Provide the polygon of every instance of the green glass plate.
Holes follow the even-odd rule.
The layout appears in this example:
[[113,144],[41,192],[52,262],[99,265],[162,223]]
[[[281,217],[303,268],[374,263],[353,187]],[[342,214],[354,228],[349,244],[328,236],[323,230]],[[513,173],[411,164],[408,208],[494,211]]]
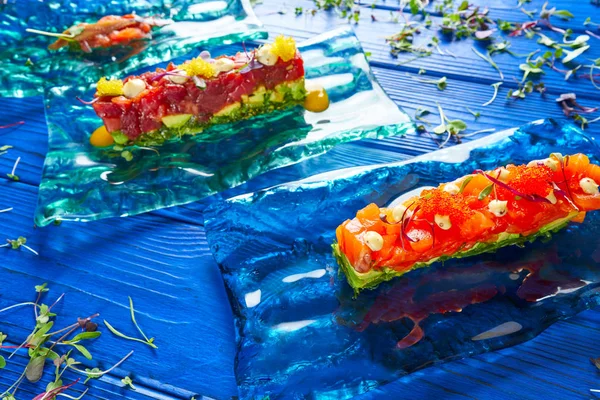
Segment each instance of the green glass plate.
[[[251,39],[266,38],[267,34],[253,12],[248,0],[50,0],[46,1],[30,0],[0,0],[0,58],[4,65],[0,72],[0,96],[24,97],[42,94],[47,87],[97,82],[100,77],[116,74],[129,74],[137,69],[181,56],[201,46],[216,44],[227,44]],[[123,15],[132,13],[145,17],[154,17],[172,20],[169,24],[153,31],[151,40],[137,42],[131,46],[120,46],[107,49],[96,49],[91,53],[62,49],[53,51],[46,49],[56,38],[26,32],[27,28],[60,33],[79,22],[94,22],[106,15]]]
[[[119,151],[94,148],[89,144],[89,136],[102,122],[90,107],[77,102],[76,97],[91,99],[95,90],[93,85],[55,87],[46,92],[45,101],[49,134],[49,150],[45,162],[35,219],[36,225],[46,225],[56,219],[84,221],[137,214],[165,207],[192,202],[239,185],[264,172],[296,163],[323,153],[340,143],[366,138],[378,138],[414,132],[414,126],[407,115],[396,106],[375,80],[358,40],[351,30],[345,28],[320,35],[297,46],[305,59],[306,80],[317,82],[327,89],[331,103],[329,109],[322,113],[312,113],[298,107],[231,124],[213,126],[196,136],[188,136],[155,148],[133,146],[127,149],[134,157],[127,162]],[[241,51],[239,46],[211,47],[213,56]],[[200,49],[188,56],[196,56]]]

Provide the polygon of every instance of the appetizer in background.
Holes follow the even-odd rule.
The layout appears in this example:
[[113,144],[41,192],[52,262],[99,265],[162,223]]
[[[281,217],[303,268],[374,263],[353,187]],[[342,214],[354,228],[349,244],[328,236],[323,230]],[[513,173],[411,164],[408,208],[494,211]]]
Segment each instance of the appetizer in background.
[[51,50],[57,50],[64,47],[69,47],[73,50],[78,50],[89,53],[96,48],[107,48],[120,45],[128,45],[135,41],[151,39],[152,35],[152,28],[160,27],[169,23],[171,21],[152,18],[145,18],[132,14],[121,16],[116,16],[112,15],[106,16],[94,23],[82,23],[72,26],[61,34],[41,31],[33,29],[27,29],[27,32],[35,33],[59,38],[47,47]]

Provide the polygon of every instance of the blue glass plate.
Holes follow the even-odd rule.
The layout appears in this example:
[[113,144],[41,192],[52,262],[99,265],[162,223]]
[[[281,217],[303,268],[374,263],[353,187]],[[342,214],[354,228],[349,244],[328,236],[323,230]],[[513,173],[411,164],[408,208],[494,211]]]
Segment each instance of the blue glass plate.
[[[415,131],[410,118],[389,99],[374,79],[356,36],[347,28],[320,35],[298,46],[305,60],[306,78],[319,83],[327,89],[331,103],[329,109],[322,113],[310,113],[299,107],[231,124],[215,126],[196,136],[186,136],[181,140],[168,143],[154,149],[132,146],[133,161],[126,161],[118,151],[93,148],[89,143],[89,135],[102,123],[91,108],[76,101],[76,96],[91,99],[95,90],[93,85],[55,87],[47,91],[45,100],[49,130],[49,150],[45,161],[35,220],[41,227],[55,219],[88,221],[101,218],[131,215],[170,206],[192,202],[240,184],[266,171],[292,164],[323,153],[340,143],[366,138],[378,138]],[[242,51],[240,46],[210,48],[213,55]]]
[[[22,97],[42,94],[44,89],[54,86],[90,83],[95,82],[101,77],[116,74],[128,74],[137,69],[183,55],[198,47],[213,44],[226,44],[251,39],[266,38],[267,34],[253,12],[248,0],[46,0],[6,0],[0,3],[0,57],[3,61],[3,67],[0,71],[0,96],[11,96]],[[155,17],[172,20],[174,22],[154,31],[151,40],[138,42],[133,46],[123,46],[106,49],[95,49],[92,53],[74,52],[65,48],[55,51],[46,49],[56,38],[25,32],[27,28],[60,33],[79,22],[94,22],[106,15],[123,15],[133,13],[145,17]]]
[[213,204],[205,213],[207,237],[214,255],[221,268],[234,312],[237,340],[236,375],[242,398],[350,398],[429,365],[513,345],[532,338],[558,319],[564,319],[599,303],[598,286],[600,279],[600,213],[590,213],[583,224],[573,224],[548,241],[501,249],[497,253],[450,261],[414,271],[353,298],[354,293],[339,270],[331,252],[337,226],[370,202],[384,205],[413,190],[453,180],[478,168],[489,169],[509,163],[519,164],[546,157],[552,152],[587,153],[596,164],[600,161],[600,152],[595,142],[574,126],[546,120],[400,163],[340,170]]

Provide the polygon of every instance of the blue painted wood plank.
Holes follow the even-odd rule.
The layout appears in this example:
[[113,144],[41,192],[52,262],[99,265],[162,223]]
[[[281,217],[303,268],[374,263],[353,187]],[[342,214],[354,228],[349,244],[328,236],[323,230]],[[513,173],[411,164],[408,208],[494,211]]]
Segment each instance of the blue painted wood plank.
[[[60,325],[67,325],[82,317],[98,312],[116,327],[129,334],[136,334],[129,317],[127,296],[131,296],[136,304],[138,321],[148,334],[155,337],[159,349],[155,351],[144,345],[125,341],[114,336],[102,327],[103,337],[88,348],[105,366],[113,363],[133,349],[136,353],[123,367],[124,371],[133,370],[136,375],[145,379],[141,385],[152,391],[165,391],[164,384],[173,385],[172,396],[203,394],[225,399],[235,393],[232,365],[234,357],[232,319],[220,275],[208,249],[203,230],[197,226],[184,224],[149,214],[138,217],[115,220],[106,220],[91,224],[65,223],[45,229],[34,229],[31,220],[37,189],[23,183],[4,184],[0,182],[0,203],[16,205],[14,212],[0,214],[1,237],[15,238],[20,235],[28,237],[28,244],[39,253],[39,257],[22,250],[0,249],[0,287],[15,289],[1,291],[0,308],[22,301],[31,301],[34,296],[33,286],[47,281],[51,289],[49,300],[64,292],[67,296],[56,306]],[[2,329],[13,343],[26,337],[25,327],[31,327],[31,310],[15,310],[0,316]],[[8,381],[0,373],[0,388]]]

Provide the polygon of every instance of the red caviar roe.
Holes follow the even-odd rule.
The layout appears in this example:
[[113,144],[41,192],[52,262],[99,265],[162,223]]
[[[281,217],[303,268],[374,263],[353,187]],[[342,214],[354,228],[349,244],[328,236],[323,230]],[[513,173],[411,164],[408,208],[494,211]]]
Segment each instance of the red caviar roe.
[[534,194],[545,197],[549,194],[552,189],[551,183],[552,181],[553,173],[552,169],[544,165],[540,165],[532,167],[522,166],[515,166],[510,168],[510,177],[507,184],[518,192],[529,195]]
[[437,189],[432,190],[426,190],[421,194],[421,198],[419,200],[420,210],[418,213],[419,216],[433,222],[434,218],[436,214],[441,215],[448,216],[453,225],[460,225],[474,213],[465,202],[463,196],[460,194],[453,194]]

